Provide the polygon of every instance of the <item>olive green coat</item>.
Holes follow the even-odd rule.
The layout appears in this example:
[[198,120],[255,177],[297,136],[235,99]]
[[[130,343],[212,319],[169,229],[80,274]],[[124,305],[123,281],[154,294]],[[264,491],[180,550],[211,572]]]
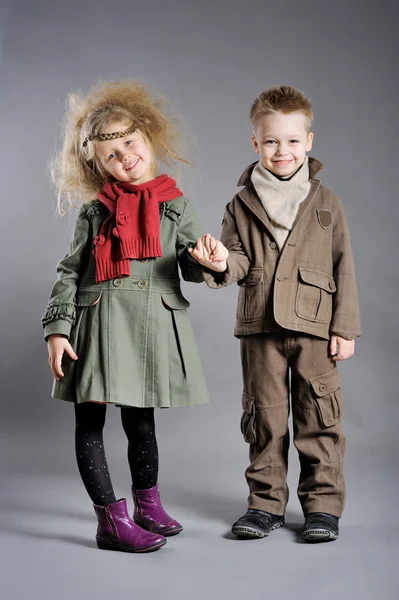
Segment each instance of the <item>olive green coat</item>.
[[45,338],[54,333],[67,335],[79,359],[75,362],[65,354],[63,361],[64,378],[53,386],[53,397],[74,402],[97,401],[137,407],[176,407],[200,404],[208,401],[206,386],[195,340],[186,309],[190,305],[181,293],[178,264],[185,281],[203,282],[203,274],[199,265],[190,257],[188,250],[202,233],[193,203],[182,196],[169,202],[160,204],[161,240],[163,256],[155,259],[131,260],[131,276],[107,281],[99,284],[95,283],[95,262],[92,252],[94,239],[109,211],[98,201],[84,205],[79,213],[69,251],[59,263],[57,270],[58,278],[54,286],[42,321]]

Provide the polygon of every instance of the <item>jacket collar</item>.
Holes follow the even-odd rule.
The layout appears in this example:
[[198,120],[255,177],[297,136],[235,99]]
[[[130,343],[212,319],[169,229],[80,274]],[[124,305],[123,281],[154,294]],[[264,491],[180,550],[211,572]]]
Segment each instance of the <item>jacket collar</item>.
[[[276,241],[273,227],[265,210],[262,205],[253,185],[251,179],[251,174],[258,161],[246,168],[238,183],[239,186],[246,186],[237,193],[241,199],[266,227],[272,237]],[[292,231],[301,219],[309,204],[315,195],[320,185],[320,181],[315,178],[316,173],[320,171],[323,167],[322,163],[315,159],[309,157],[309,170],[311,187],[308,196],[300,206],[297,216],[291,231]]]
[[[239,186],[248,186],[251,182],[251,174],[254,168],[259,161],[256,161],[247,167],[241,176],[237,184]],[[309,168],[310,180],[315,179],[315,175],[322,170],[323,166],[321,162],[316,159],[309,157]]]

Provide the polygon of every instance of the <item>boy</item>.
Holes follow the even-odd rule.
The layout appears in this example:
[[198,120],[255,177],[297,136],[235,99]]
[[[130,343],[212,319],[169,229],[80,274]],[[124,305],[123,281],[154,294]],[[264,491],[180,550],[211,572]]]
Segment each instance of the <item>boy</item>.
[[199,240],[191,256],[207,267],[216,259],[214,271],[205,273],[207,284],[215,289],[237,282],[240,287],[235,334],[240,340],[243,382],[241,430],[250,448],[250,464],[245,473],[250,492],[248,512],[231,527],[237,537],[262,538],[283,525],[288,493],[286,480],[289,441],[288,422],[290,394],[293,414],[294,443],[298,451],[301,466],[298,495],[306,519],[301,537],[308,542],[336,540],[345,500],[343,465],[345,440],[341,425],[343,406],[337,362],[348,358],[354,354],[354,338],[360,335],[360,321],[354,269],[348,229],[341,202],[333,193],[324,187],[316,177],[323,164],[307,155],[312,146],[313,134],[310,130],[313,116],[311,103],[302,92],[287,86],[278,86],[261,93],[251,106],[252,145],[260,160],[247,168],[237,184],[243,187],[226,207],[221,238],[229,253],[226,261],[225,249],[208,234]]

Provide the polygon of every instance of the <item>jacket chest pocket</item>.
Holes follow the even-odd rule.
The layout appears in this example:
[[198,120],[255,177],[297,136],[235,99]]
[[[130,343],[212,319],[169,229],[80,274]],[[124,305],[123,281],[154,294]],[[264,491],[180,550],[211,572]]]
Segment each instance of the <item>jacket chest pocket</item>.
[[237,313],[236,316],[238,320],[247,323],[260,320],[264,318],[266,301],[264,289],[263,276],[263,267],[253,267],[250,270],[246,278],[237,283],[240,287],[238,299]]
[[295,312],[300,318],[317,323],[327,323],[331,320],[332,314],[332,295],[336,290],[336,286],[333,278],[325,273],[308,269],[299,268],[299,278],[295,304]]

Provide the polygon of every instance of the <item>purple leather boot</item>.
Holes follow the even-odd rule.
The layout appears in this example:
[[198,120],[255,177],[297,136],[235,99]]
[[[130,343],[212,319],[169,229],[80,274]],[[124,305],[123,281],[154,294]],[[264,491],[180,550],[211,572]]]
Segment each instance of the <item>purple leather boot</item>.
[[180,533],[183,529],[182,525],[167,514],[162,505],[159,494],[158,485],[151,488],[140,490],[136,490],[132,487],[133,498],[135,507],[133,518],[136,523],[142,528],[152,532],[161,534],[164,536],[171,536]]
[[97,536],[96,534],[97,545],[100,549],[115,550],[137,553],[138,552],[148,552],[156,550],[165,544],[167,541],[162,535],[154,534],[144,530],[133,522],[128,513],[126,503],[126,499],[121,499],[106,506],[101,506],[93,505],[95,510],[98,521]]

